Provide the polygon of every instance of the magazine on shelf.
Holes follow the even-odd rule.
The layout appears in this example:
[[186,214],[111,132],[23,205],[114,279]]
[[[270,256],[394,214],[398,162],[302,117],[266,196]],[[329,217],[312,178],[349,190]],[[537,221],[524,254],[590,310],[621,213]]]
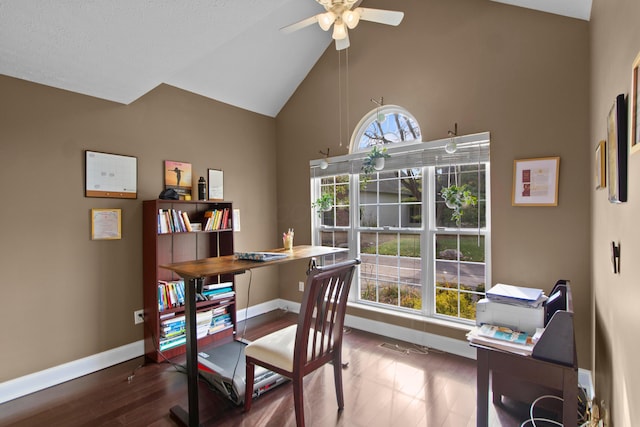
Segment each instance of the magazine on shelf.
[[508,328],[499,326],[485,324],[480,327],[473,328],[467,335],[468,340],[472,343],[498,349],[509,352],[526,356],[530,356],[536,343],[544,331],[544,328],[538,328],[535,334],[531,335],[518,331],[514,331]]

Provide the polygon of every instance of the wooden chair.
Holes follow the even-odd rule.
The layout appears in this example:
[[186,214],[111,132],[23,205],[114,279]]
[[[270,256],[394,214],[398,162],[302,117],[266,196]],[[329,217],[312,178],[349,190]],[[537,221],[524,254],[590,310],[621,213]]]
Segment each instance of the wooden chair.
[[259,365],[292,379],[293,385],[293,393],[297,427],[304,427],[303,377],[329,362],[333,363],[338,409],[342,410],[344,406],[342,383],[342,360],[341,355],[344,319],[349,291],[356,265],[360,264],[360,260],[351,260],[324,267],[312,267],[308,273],[297,325],[290,326],[253,341],[245,348],[246,362],[246,384],[244,410],[249,411],[251,407],[255,365]]

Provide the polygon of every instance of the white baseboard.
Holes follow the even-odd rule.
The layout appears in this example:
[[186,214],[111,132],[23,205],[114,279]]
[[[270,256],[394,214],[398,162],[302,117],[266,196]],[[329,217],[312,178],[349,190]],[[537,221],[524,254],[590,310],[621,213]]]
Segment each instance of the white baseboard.
[[236,318],[238,323],[246,319],[261,315],[271,311],[284,308],[283,302],[281,302],[285,300],[276,299],[274,300],[268,301],[260,304],[251,306],[247,309],[241,309],[236,311]]
[[[346,315],[345,320],[345,326],[364,331],[412,343],[468,358],[476,359],[476,350],[470,346],[466,340],[463,341],[426,332],[385,323],[351,315]],[[281,299],[278,306],[293,312],[299,313],[300,307],[299,303],[294,302]]]
[[[144,355],[144,340],[136,342],[80,359],[7,381],[0,384],[0,404],[77,378]],[[237,311],[237,321],[245,320],[247,314],[249,318],[283,307],[279,300],[273,300]]]
[[140,340],[126,345],[80,359],[7,381],[0,384],[0,404],[80,377],[143,355],[144,351],[144,341]]
[[[143,340],[135,342],[94,355],[1,383],[0,384],[0,404],[82,376],[143,355],[144,351]],[[472,359],[476,359],[476,352],[467,342],[412,329],[363,318],[356,316],[347,315],[345,319],[345,326],[420,345]],[[301,304],[283,299],[276,299],[237,311],[237,320],[241,321],[278,309],[282,309],[298,313]],[[593,394],[589,371],[581,371],[581,384],[585,383],[589,384],[588,391]]]

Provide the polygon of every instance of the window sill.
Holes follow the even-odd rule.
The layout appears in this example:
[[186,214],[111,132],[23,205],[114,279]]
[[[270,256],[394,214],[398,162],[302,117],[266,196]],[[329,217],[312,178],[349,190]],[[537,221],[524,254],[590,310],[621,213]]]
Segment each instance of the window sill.
[[360,303],[353,301],[348,301],[347,306],[374,313],[377,313],[411,320],[440,326],[461,331],[468,332],[476,325],[437,318],[429,317],[411,313],[387,309],[380,307]]

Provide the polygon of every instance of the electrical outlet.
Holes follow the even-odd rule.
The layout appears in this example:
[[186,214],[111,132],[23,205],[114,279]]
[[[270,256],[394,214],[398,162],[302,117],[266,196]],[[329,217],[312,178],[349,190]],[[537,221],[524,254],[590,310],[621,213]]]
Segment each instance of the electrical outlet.
[[144,311],[145,310],[142,309],[134,311],[134,324],[139,324],[144,322]]
[[304,292],[304,285],[305,285],[304,281],[299,281],[299,290],[300,292]]

